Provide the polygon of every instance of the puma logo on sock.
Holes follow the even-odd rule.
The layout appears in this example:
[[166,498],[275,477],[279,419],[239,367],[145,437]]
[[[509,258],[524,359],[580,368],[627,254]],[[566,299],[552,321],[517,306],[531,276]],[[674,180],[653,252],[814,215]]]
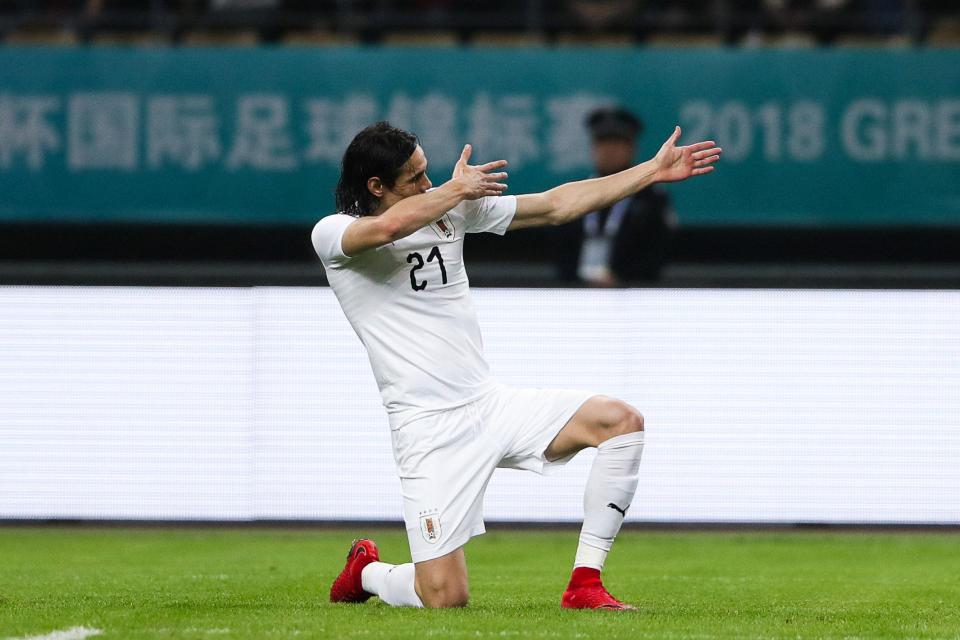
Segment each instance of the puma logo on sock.
[[620,507],[613,503],[608,503],[607,507],[611,508],[619,512],[625,517],[626,515],[626,510],[627,508],[628,510],[630,505],[628,505],[626,509],[624,509],[620,508]]

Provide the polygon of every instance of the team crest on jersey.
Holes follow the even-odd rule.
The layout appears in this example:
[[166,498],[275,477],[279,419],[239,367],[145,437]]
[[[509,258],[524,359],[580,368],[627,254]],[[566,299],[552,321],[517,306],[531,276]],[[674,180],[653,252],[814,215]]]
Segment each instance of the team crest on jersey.
[[430,223],[430,226],[440,239],[452,240],[455,235],[455,228],[448,214],[444,214],[442,217],[434,222]]
[[423,537],[427,543],[434,544],[439,541],[442,534],[441,526],[438,512],[435,510],[428,512],[422,512],[420,516],[420,526]]

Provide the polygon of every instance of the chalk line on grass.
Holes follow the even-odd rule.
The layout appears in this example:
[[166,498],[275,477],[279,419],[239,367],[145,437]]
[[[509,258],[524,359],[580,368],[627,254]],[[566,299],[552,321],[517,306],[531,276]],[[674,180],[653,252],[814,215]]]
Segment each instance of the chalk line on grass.
[[93,629],[81,626],[78,626],[67,629],[54,631],[47,634],[29,636],[25,636],[20,638],[10,638],[7,640],[82,640],[94,636],[100,635],[104,632],[99,629]]

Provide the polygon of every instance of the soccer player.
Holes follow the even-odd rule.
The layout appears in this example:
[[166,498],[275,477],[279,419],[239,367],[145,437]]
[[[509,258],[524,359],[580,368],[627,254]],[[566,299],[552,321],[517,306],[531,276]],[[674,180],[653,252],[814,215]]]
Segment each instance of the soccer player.
[[631,609],[606,592],[599,574],[636,491],[643,441],[643,416],[621,400],[579,391],[508,387],[492,378],[482,352],[482,343],[463,259],[465,234],[485,232],[500,234],[519,228],[566,223],[619,201],[657,182],[672,182],[710,173],[722,150],[711,141],[677,147],[681,131],[678,126],[653,159],[609,176],[565,184],[541,193],[506,197],[506,160],[470,166],[471,146],[466,144],[450,180],[435,189],[427,175],[428,160],[415,135],[380,122],[359,132],[345,151],[336,196],[338,213],[322,218],[313,229],[312,242],[342,309],[366,349],[388,415],[395,460],[402,487],[404,517],[413,563],[395,565],[381,562],[373,540],[355,540],[348,553],[346,565],[331,587],[332,602],[362,602],[374,595],[393,606],[458,607],[468,602],[468,576],[463,547],[471,537],[485,533],[481,506],[488,481],[497,466],[538,472],[565,463],[585,447],[598,448],[585,488],[584,519],[570,581],[560,600],[564,608]]

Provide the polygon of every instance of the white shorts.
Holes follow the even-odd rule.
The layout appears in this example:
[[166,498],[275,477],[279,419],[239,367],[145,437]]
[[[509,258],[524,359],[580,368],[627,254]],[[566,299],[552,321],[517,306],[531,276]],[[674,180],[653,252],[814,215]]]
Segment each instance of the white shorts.
[[495,468],[522,469],[542,473],[550,467],[565,464],[573,456],[552,462],[545,460],[544,451],[557,434],[585,401],[595,394],[591,392],[534,388],[518,389],[499,384],[492,390],[469,404],[418,418],[392,431],[394,455],[402,487],[405,521],[413,562],[420,562],[444,556],[462,546],[472,537],[485,533],[482,510],[485,490]]

